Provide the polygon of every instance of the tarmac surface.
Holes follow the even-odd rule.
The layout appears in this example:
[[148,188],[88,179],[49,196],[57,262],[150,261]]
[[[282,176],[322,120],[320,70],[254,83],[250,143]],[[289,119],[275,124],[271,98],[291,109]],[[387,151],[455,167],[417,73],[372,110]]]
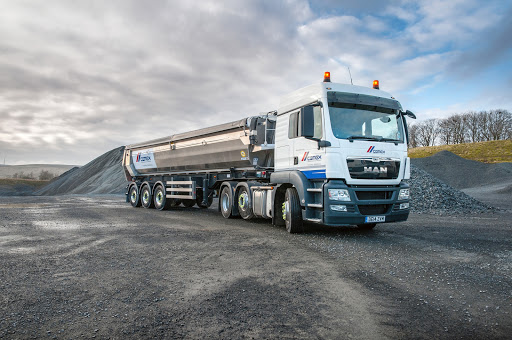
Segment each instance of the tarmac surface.
[[162,211],[133,208],[120,196],[0,197],[0,338],[84,338],[138,339],[142,338],[241,339],[249,338],[338,339],[460,339],[509,339],[512,332],[512,211],[502,211],[474,215],[448,216],[412,214],[408,222],[378,225],[373,231],[365,232],[349,227],[334,228],[310,226],[305,234],[292,235],[264,220],[223,219],[214,204],[210,209],[184,208]]

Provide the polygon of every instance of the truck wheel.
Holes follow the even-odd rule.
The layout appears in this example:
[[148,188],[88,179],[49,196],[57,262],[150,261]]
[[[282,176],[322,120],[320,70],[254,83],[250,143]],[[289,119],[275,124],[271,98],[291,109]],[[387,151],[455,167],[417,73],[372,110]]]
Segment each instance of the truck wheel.
[[129,198],[130,202],[133,207],[140,207],[141,205],[139,194],[138,190],[136,185],[132,185],[129,192]]
[[184,206],[189,208],[192,207],[196,204],[196,201],[192,199],[186,199],[182,200],[183,207]]
[[373,223],[369,224],[361,224],[357,225],[358,228],[362,230],[370,230],[374,228],[375,228],[376,224],[377,223]]
[[213,202],[213,192],[209,194],[207,205],[204,205],[203,202],[203,190],[197,190],[196,195],[196,204],[201,208],[206,208],[210,207]]
[[238,195],[237,194],[238,200],[238,208],[240,215],[243,219],[250,219],[255,216],[254,215],[253,210],[250,204],[250,195],[248,189],[243,186],[239,188]]
[[302,210],[299,201],[299,197],[295,188],[287,188],[285,196],[285,200],[282,207],[282,213],[285,220],[286,230],[290,233],[302,233],[304,230],[303,225],[302,214]]
[[166,194],[164,188],[160,185],[158,185],[154,191],[153,199],[155,208],[159,210],[163,210],[167,208],[168,204],[168,202],[166,198]]
[[181,199],[171,198],[170,201],[170,205],[171,207],[175,207],[179,206],[182,202]]
[[233,217],[232,212],[233,201],[232,192],[230,188],[226,186],[222,189],[221,194],[219,200],[220,209],[222,214],[224,218],[231,218]]
[[153,208],[153,202],[150,190],[148,185],[144,185],[141,191],[141,202],[143,207],[148,209],[149,208]]

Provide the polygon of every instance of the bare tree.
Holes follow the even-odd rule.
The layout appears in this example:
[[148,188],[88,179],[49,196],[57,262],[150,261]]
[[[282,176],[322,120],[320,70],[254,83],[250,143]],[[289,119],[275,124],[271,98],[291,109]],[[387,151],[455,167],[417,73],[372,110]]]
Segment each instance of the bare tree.
[[412,148],[414,148],[418,146],[418,145],[417,128],[418,130],[417,124],[410,124],[408,121],[407,126],[409,139],[408,137],[408,146]]
[[478,142],[482,140],[482,127],[480,123],[480,113],[478,113],[474,111],[470,111],[464,114],[466,122],[466,134],[469,142]]
[[450,124],[448,120],[449,119],[443,119],[438,122],[438,128],[439,138],[442,144],[444,144],[448,145],[448,144],[452,143],[452,132]]
[[417,130],[418,144],[421,146],[429,146],[434,145],[438,134],[439,129],[438,128],[438,124],[436,119],[430,119],[425,121],[424,121],[417,124]]
[[512,126],[512,117],[511,113],[506,110],[498,109],[496,110],[492,110],[487,113],[488,117],[488,124],[487,124],[489,140],[499,140],[506,139]]

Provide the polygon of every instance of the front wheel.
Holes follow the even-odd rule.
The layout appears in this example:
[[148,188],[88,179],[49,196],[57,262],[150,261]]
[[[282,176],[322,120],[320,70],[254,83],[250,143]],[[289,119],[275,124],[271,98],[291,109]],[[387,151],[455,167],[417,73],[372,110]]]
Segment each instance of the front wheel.
[[286,188],[285,200],[282,205],[282,209],[283,219],[285,220],[286,230],[290,233],[303,233],[304,229],[302,217],[302,208],[301,208],[298,194],[295,188]]
[[129,191],[129,196],[130,204],[134,207],[140,207],[141,205],[139,194],[138,190],[136,185],[132,185]]

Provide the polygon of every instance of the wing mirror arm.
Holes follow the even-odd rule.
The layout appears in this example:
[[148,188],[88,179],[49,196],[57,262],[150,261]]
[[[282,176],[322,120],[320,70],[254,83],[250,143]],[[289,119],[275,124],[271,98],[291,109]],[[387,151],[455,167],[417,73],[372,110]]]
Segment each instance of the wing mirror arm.
[[404,111],[406,112],[401,111],[401,114],[404,115],[413,119],[417,119],[415,114],[409,110]]

